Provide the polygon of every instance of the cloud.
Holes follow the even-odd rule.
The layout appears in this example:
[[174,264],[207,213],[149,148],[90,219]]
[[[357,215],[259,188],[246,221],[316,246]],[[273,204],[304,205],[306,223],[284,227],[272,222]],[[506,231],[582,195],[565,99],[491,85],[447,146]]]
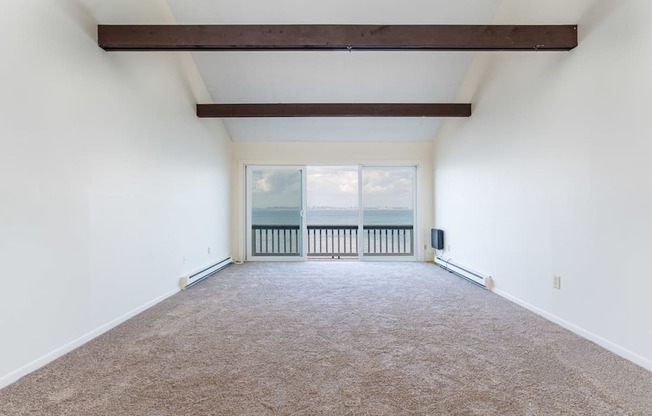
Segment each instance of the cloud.
[[315,167],[311,166],[308,169],[308,207],[322,206],[346,208],[351,207],[357,207],[358,203],[358,170],[357,166],[349,166],[329,167],[319,166]]
[[[308,207],[320,206],[346,208],[357,208],[359,200],[358,193],[358,166],[309,166],[307,170],[307,197]],[[366,208],[399,207],[412,209],[415,174],[414,167],[370,167],[363,170],[363,203]],[[253,208],[282,207],[299,207],[301,203],[300,173],[298,171],[279,168],[259,168],[252,172]]]
[[363,171],[363,198],[364,206],[368,208],[391,207],[413,208],[413,200],[414,168],[410,167],[383,167],[381,168],[365,168]]
[[252,171],[252,204],[254,208],[285,207],[301,207],[301,173],[297,170],[291,170],[275,168],[260,168]]

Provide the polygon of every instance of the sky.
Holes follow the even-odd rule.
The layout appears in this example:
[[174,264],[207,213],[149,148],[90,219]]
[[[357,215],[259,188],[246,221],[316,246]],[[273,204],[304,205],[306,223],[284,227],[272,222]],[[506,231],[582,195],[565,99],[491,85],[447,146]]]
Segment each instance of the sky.
[[[307,208],[319,207],[350,208],[358,209],[358,166],[308,166],[307,171]],[[415,170],[413,167],[365,167],[363,171],[363,199],[365,208],[413,208],[413,186]],[[299,171],[273,167],[256,169],[252,171],[253,208],[286,207],[300,207],[301,200]]]
[[308,166],[307,184],[308,190],[307,198],[308,200],[307,204],[309,208],[320,207],[326,207],[349,208],[357,209],[358,205],[358,166],[352,166],[328,167],[324,166]]
[[257,168],[252,171],[252,204],[253,208],[270,208],[275,207],[300,208],[302,199],[301,192],[301,172],[295,169],[290,169],[274,167],[267,168]]
[[415,167],[364,167],[362,176],[363,184],[363,203],[365,208],[402,208],[413,209],[414,180],[415,172]]

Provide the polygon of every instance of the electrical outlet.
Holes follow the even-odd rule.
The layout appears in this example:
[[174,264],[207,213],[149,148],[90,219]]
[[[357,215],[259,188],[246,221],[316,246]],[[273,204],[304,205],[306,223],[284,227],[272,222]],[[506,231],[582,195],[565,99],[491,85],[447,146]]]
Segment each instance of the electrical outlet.
[[450,252],[451,251],[451,247],[449,243],[447,246],[447,251]]
[[561,289],[561,276],[554,276],[553,281],[553,288],[558,289],[558,290]]
[[186,258],[187,257],[183,256],[183,263],[185,266],[186,262]]
[[211,248],[209,246],[207,249],[207,252],[210,256],[211,252]]

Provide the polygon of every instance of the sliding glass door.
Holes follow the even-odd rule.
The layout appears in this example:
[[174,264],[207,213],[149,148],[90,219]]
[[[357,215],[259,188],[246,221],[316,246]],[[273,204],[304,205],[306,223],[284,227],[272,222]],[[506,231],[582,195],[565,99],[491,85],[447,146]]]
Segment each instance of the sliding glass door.
[[[417,243],[415,215],[417,166],[333,166],[311,167],[309,172],[305,166],[250,166],[246,167],[247,194],[246,199],[247,212],[246,243],[247,260],[303,260],[307,258],[327,258],[334,259],[357,258],[369,260],[415,260]],[[311,196],[306,194],[309,181]]]
[[415,220],[416,192],[416,166],[363,166],[360,171],[361,197],[361,228],[360,233],[361,257],[369,259],[411,260],[416,259],[415,249],[416,245]]
[[246,166],[247,180],[247,260],[302,260],[306,258],[305,197],[305,166]]

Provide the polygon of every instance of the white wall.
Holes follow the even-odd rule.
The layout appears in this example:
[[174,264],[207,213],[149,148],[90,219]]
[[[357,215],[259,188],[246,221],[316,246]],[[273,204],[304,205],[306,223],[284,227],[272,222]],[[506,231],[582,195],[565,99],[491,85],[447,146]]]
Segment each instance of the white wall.
[[[381,142],[233,142],[233,158],[232,219],[232,243],[234,259],[245,260],[245,187],[244,164],[274,164],[329,165],[333,166],[351,164],[401,164],[418,166],[417,188],[417,218],[420,243],[417,247],[417,259],[422,260],[432,258],[433,254],[429,244],[429,231],[432,225],[432,142],[405,142],[401,143]],[[424,250],[423,244],[427,244],[428,250]]]
[[180,275],[229,255],[230,140],[220,121],[196,119],[193,105],[209,98],[190,55],[163,53],[107,53],[96,47],[96,23],[172,22],[165,0],[119,1],[68,0],[46,1],[3,0],[0,7],[2,65],[0,75],[0,387],[115,324],[130,313],[175,292]]
[[[449,250],[444,257],[494,276],[497,292],[523,304],[647,368],[652,370],[652,335],[649,320],[652,315],[650,257],[652,246],[652,125],[648,117],[652,93],[651,2],[636,0],[592,0],[564,1],[504,0],[497,12],[495,23],[545,24],[579,23],[580,47],[568,53],[479,53],[471,68],[458,99],[472,101],[475,110],[471,119],[446,121],[434,145],[435,193],[435,217],[437,226],[444,229]],[[561,275],[561,290],[553,289],[553,275]]]

